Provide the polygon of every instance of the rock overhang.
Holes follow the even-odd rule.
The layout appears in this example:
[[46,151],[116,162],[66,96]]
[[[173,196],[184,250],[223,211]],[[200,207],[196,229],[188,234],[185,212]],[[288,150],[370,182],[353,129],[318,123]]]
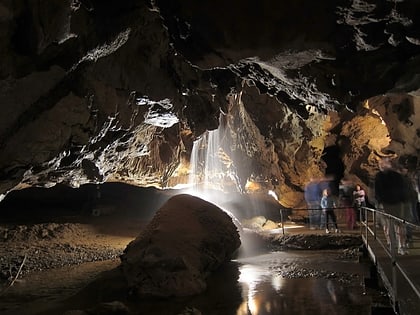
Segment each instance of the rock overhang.
[[[284,195],[296,200],[306,178],[315,173],[321,174],[326,166],[319,163],[324,148],[342,137],[341,126],[355,116],[365,114],[364,101],[373,97],[374,108],[389,125],[401,124],[412,131],[401,133],[402,127],[392,127],[390,134],[394,139],[393,149],[401,156],[417,156],[418,138],[408,139],[418,131],[418,111],[414,109],[401,121],[394,111],[404,111],[417,102],[418,80],[418,17],[419,7],[414,1],[394,2],[370,2],[328,1],[321,4],[303,0],[297,2],[269,1],[262,4],[234,1],[218,6],[214,1],[198,5],[190,1],[169,1],[109,3],[80,1],[77,5],[66,3],[40,4],[30,7],[19,1],[15,6],[4,4],[3,23],[6,27],[2,49],[7,66],[2,70],[2,83],[5,109],[13,108],[12,115],[2,116],[8,128],[2,132],[1,193],[29,185],[51,185],[60,182],[76,187],[82,183],[120,180],[142,185],[166,186],[182,157],[188,157],[193,140],[205,131],[217,128],[219,115],[242,102],[253,123],[247,125],[267,140],[265,145],[277,158],[257,159],[255,167],[280,179]],[[355,171],[353,163],[367,155],[353,156],[357,149],[341,147],[348,170],[357,178],[366,183],[370,173],[375,171],[375,163],[370,161],[367,173]],[[24,37],[18,37],[28,26],[34,26],[33,38],[24,45]],[[50,23],[40,23],[52,16],[51,5],[57,6],[62,14],[55,16]],[[142,99],[148,99],[147,107],[135,103]],[[41,79],[43,89],[33,88]],[[390,92],[401,97],[387,97]]]

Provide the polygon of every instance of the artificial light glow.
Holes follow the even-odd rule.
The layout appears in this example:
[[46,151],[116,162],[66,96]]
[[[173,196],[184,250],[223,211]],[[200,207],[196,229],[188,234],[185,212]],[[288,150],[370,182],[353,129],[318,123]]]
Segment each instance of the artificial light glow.
[[177,184],[174,186],[170,188],[176,190],[187,189],[191,187],[191,185],[189,184]]
[[276,201],[278,201],[278,197],[274,191],[270,190],[269,189],[268,194],[273,197]]
[[303,225],[285,225],[286,230],[287,229],[302,228],[305,226]]
[[304,225],[297,225],[293,224],[287,225],[289,224],[284,224],[284,228],[283,226],[280,228],[272,229],[264,231],[264,233],[271,234],[278,234],[283,232],[283,229],[286,230],[300,228],[304,228]]
[[284,278],[279,275],[273,275],[272,279],[271,280],[271,284],[274,289],[278,292],[280,291],[284,284]]
[[252,264],[246,264],[239,268],[240,270],[239,282],[242,283],[242,294],[245,300],[246,297],[246,305],[242,304],[237,310],[236,315],[246,315],[271,314],[272,305],[269,300],[267,300],[262,292],[262,287],[258,287],[267,280],[271,280],[271,287],[278,293],[284,285],[283,278],[279,275],[274,274],[268,270]]
[[255,315],[259,313],[258,311],[259,309],[258,305],[254,297],[251,293],[249,293],[248,300],[248,309],[249,309],[251,314],[254,315],[255,313]]
[[239,282],[248,284],[249,287],[254,287],[255,284],[261,282],[261,279],[264,274],[254,266],[250,265],[245,265],[241,267],[240,271]]
[[238,281],[247,285],[247,292],[243,292],[244,296],[247,296],[247,308],[250,312],[246,314],[256,315],[259,314],[259,306],[257,301],[255,297],[257,291],[256,287],[258,283],[261,283],[261,279],[266,276],[267,276],[266,272],[259,269],[252,265],[245,265],[240,268],[240,275]]

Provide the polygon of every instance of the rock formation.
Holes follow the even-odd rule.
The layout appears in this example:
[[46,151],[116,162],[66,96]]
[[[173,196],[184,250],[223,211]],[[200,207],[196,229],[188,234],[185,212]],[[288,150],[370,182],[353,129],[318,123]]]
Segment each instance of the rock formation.
[[[259,3],[248,1],[138,0],[116,1],[84,0],[48,1],[6,0],[0,4],[0,54],[2,61],[0,77],[0,193],[3,198],[11,191],[31,186],[50,187],[58,183],[78,188],[81,184],[120,181],[140,186],[170,187],[186,181],[193,142],[207,130],[217,129],[222,114],[229,129],[231,151],[226,153],[236,166],[239,181],[244,189],[248,181],[257,178],[277,191],[282,205],[291,208],[300,206],[303,201],[303,188],[309,177],[335,173],[338,179],[344,175],[367,186],[376,170],[378,156],[390,155],[413,172],[417,169],[420,132],[419,84],[420,38],[420,3],[415,0],[266,1]],[[332,151],[336,163],[342,163],[342,168],[337,170],[328,159]]]
[[239,233],[230,216],[217,207],[208,202],[196,197],[185,194],[180,194],[169,199],[157,212],[151,221],[136,239],[129,244],[121,257],[123,273],[133,294],[141,297],[154,296],[166,297],[171,296],[185,296],[197,294],[203,292],[206,287],[206,279],[210,274],[232,258],[240,245]]

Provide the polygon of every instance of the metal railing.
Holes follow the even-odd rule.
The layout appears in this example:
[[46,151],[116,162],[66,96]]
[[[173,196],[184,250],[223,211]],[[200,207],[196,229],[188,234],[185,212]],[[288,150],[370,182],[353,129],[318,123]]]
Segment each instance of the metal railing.
[[[379,209],[374,209],[366,207],[361,207],[360,212],[360,218],[365,218],[360,220],[360,232],[364,243],[376,267],[383,270],[381,276],[387,278],[382,280],[387,288],[392,302],[392,306],[395,313],[399,314],[400,302],[408,297],[400,295],[399,289],[404,281],[414,294],[413,296],[418,300],[413,302],[418,307],[420,304],[420,293],[419,284],[420,278],[413,277],[409,272],[413,262],[416,261],[417,268],[420,267],[420,251],[414,255],[399,255],[397,248],[397,243],[395,235],[395,227],[397,224],[406,229],[409,228],[413,232],[420,232],[420,226],[386,213]],[[390,237],[386,237],[383,226],[388,223]],[[412,256],[418,256],[418,259]],[[385,267],[390,265],[390,268]],[[388,272],[384,271],[388,269]]]

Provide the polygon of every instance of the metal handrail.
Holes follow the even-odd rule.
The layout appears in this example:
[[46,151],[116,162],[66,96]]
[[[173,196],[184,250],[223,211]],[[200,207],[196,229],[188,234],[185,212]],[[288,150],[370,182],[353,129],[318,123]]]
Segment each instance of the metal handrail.
[[[360,211],[361,218],[364,217],[365,221],[360,220],[360,229],[361,235],[366,247],[369,248],[369,234],[372,236],[373,240],[381,246],[386,254],[391,259],[392,273],[391,294],[394,312],[398,313],[398,305],[399,297],[397,288],[398,278],[398,272],[400,273],[420,301],[420,292],[413,281],[408,275],[400,263],[396,248],[395,240],[394,236],[390,238],[391,243],[389,248],[388,244],[384,244],[378,236],[377,228],[378,218],[377,219],[378,214],[388,220],[391,228],[390,233],[394,233],[393,229],[394,223],[398,222],[415,230],[420,230],[420,226],[412,223],[400,218],[387,213],[382,209],[374,209],[367,207],[361,207]],[[371,221],[369,221],[369,214],[371,214]],[[372,226],[369,226],[369,222],[371,222]],[[377,261],[373,262],[377,264]]]

